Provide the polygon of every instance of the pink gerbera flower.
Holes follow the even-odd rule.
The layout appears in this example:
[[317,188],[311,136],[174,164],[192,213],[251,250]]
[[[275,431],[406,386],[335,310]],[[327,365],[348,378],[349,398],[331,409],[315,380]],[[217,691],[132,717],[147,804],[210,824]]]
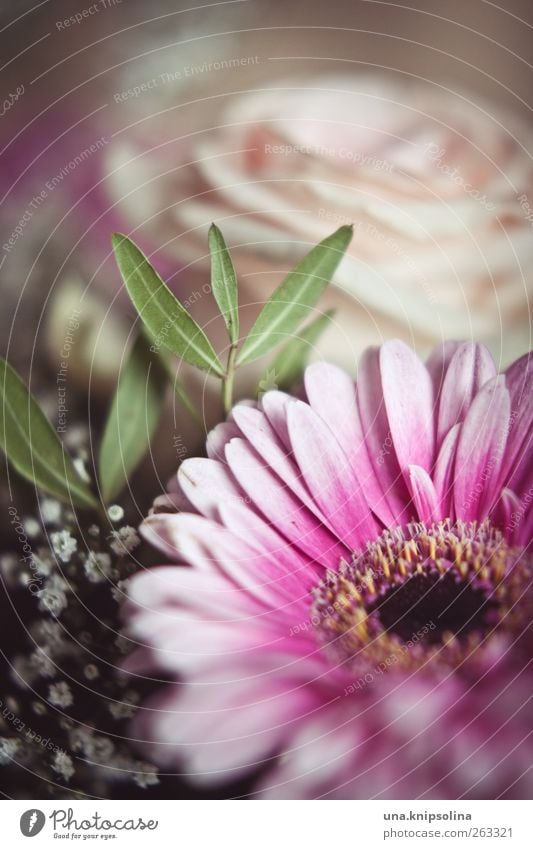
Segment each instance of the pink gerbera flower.
[[533,525],[530,434],[533,412],[531,360],[526,355],[499,376],[488,350],[476,344],[445,343],[423,364],[406,344],[394,340],[363,354],[356,383],[337,367],[319,362],[305,371],[306,402],[277,391],[267,392],[259,404],[237,404],[228,420],[207,437],[208,458],[185,460],[178,472],[179,488],[163,499],[142,525],[143,535],[177,564],[150,569],[133,577],[124,613],[129,636],[138,646],[127,663],[134,674],[161,673],[168,680],[138,712],[133,732],[151,758],[202,785],[226,782],[257,772],[255,791],[264,797],[411,798],[530,797],[533,792],[533,729],[530,615],[532,559],[528,550]]

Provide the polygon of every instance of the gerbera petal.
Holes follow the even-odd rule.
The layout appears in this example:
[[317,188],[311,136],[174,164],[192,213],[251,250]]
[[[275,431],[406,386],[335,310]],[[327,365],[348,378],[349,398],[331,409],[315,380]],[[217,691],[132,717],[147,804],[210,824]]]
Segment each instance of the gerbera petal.
[[244,588],[265,605],[274,608],[300,597],[301,584],[297,576],[283,569],[277,560],[270,558],[219,524],[204,517],[190,514],[164,515],[152,516],[141,525],[142,534],[159,547],[173,550],[174,556],[206,573],[221,572],[228,577],[237,588]]
[[516,543],[517,535],[517,531],[524,517],[523,511],[521,509],[521,502],[513,491],[507,488],[503,488],[501,492],[500,498],[495,507],[493,513],[493,520],[504,532],[506,537],[511,543]]
[[216,518],[218,514],[218,505],[225,500],[234,500],[241,501],[244,497],[242,492],[229,472],[226,465],[214,459],[202,458],[189,458],[182,463],[178,472],[178,479],[184,493],[194,506],[201,514],[210,518]]
[[232,618],[253,613],[264,608],[256,603],[256,599],[238,587],[224,574],[174,566],[160,566],[136,574],[128,581],[128,600],[123,611],[126,617],[134,615],[143,610],[153,611],[165,608],[193,610],[199,610],[216,618]]
[[256,507],[283,535],[311,557],[328,568],[336,568],[341,559],[349,557],[349,549],[338,540],[308,510],[262,461],[244,439],[234,439],[227,446],[226,455],[230,468],[238,481]]
[[356,772],[360,745],[365,733],[365,724],[346,721],[336,704],[325,706],[297,730],[281,763],[277,763],[272,771],[260,780],[261,798],[270,799],[314,799],[333,787],[337,787],[353,777]]
[[485,383],[496,375],[496,367],[491,354],[483,344],[465,343],[457,348],[449,363],[443,383],[439,401],[438,412],[437,439],[439,447],[451,428],[463,420],[474,397]]
[[357,407],[355,387],[355,383],[348,374],[338,367],[324,362],[320,362],[309,366],[305,372],[305,387],[310,406],[329,427],[336,437],[347,457],[351,461],[361,439],[361,433],[357,426]]
[[169,688],[165,694],[156,696],[137,718],[135,725],[137,733],[153,758],[159,763],[170,764],[179,756],[189,777],[197,783],[215,783],[227,781],[260,766],[265,758],[275,755],[283,742],[293,734],[295,725],[315,708],[319,700],[313,689],[305,687],[297,688],[293,682],[271,677],[264,680],[255,676],[247,680],[231,680],[231,667],[226,672],[226,681],[215,668],[212,683],[198,684],[191,682]]
[[410,348],[398,339],[384,344],[380,350],[380,365],[383,394],[391,435],[400,469],[407,470],[409,465],[418,465],[427,471],[431,470],[434,460],[434,425],[433,392],[430,377],[424,365]]
[[419,466],[413,465],[409,467],[409,473],[410,489],[413,501],[415,507],[420,521],[428,524],[437,521],[440,516],[439,503],[433,482],[427,472]]
[[326,523],[324,515],[318,507],[318,503],[311,496],[305,486],[300,473],[294,461],[283,448],[275,432],[264,413],[252,408],[237,405],[233,411],[234,419],[243,435],[278,476],[307,507],[322,521]]
[[232,420],[227,422],[223,422],[215,426],[208,434],[206,442],[206,449],[208,457],[225,463],[225,445],[233,438],[239,435],[239,428]]
[[354,381],[340,368],[324,363],[315,363],[307,368],[305,374],[305,386],[311,407],[328,426],[339,442],[365,494],[365,498],[370,508],[385,526],[394,523],[394,516],[384,497],[383,488],[377,477],[369,456],[357,405],[356,387]]
[[261,405],[269,421],[281,442],[290,451],[290,442],[287,421],[287,410],[294,401],[292,397],[283,392],[275,390],[271,390],[264,395],[261,400]]
[[361,424],[369,459],[373,469],[376,482],[382,493],[380,501],[387,509],[387,525],[402,524],[409,520],[406,507],[409,501],[409,494],[396,457],[383,397],[379,359],[379,351],[376,347],[365,350],[360,362],[356,387],[356,393]]
[[530,472],[533,462],[533,360],[532,354],[526,354],[510,366],[505,373],[506,385],[509,391],[511,402],[511,410],[509,432],[502,471],[503,483],[511,488],[519,498],[523,498],[527,492],[529,487]]
[[434,398],[437,404],[441,392],[448,367],[455,353],[461,346],[462,342],[448,340],[441,343],[434,348],[426,361],[426,366],[432,382]]
[[279,657],[280,666],[292,661],[295,653],[300,660],[302,655],[317,648],[310,634],[299,634],[297,647],[288,630],[284,633],[275,620],[270,622],[266,616],[232,621],[201,619],[183,611],[164,609],[156,613],[145,612],[131,619],[128,629],[129,638],[136,641],[141,650],[150,645],[157,666],[165,671],[177,674],[197,675],[205,668],[211,667],[215,664],[226,665],[234,663],[254,665],[257,655],[266,654]]
[[334,435],[323,421],[318,417],[308,405],[302,402],[297,402],[291,406],[288,417],[289,431],[294,452],[300,469],[312,495],[341,539],[354,550],[379,533],[378,527],[363,496],[357,479],[346,456]]
[[316,584],[317,575],[322,574],[322,568],[316,563],[307,558],[278,533],[257,514],[243,506],[235,503],[222,504],[220,510],[221,520],[228,529],[246,542],[256,547],[267,556],[274,559],[280,568],[289,574],[296,574],[304,592]]
[[454,495],[456,516],[464,520],[480,520],[486,517],[494,506],[499,496],[498,484],[501,478],[501,467],[509,428],[510,400],[503,376],[498,376],[485,384],[472,403],[461,429],[457,449],[455,487]]
[[461,427],[458,423],[450,429],[447,435],[444,439],[440,448],[433,475],[433,480],[437,496],[440,506],[440,518],[455,518],[454,500],[453,496],[454,480],[454,474],[456,451]]

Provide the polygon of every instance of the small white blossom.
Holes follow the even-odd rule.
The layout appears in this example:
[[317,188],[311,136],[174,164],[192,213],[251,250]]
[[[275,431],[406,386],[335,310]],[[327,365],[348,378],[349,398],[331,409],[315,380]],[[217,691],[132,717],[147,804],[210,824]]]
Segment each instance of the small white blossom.
[[29,659],[30,663],[38,672],[41,677],[53,677],[56,673],[56,667],[51,658],[40,648],[38,648],[30,654]]
[[120,505],[111,505],[108,509],[107,513],[110,520],[115,523],[119,522],[123,519],[124,515],[124,510]]
[[4,765],[9,763],[14,757],[20,745],[20,741],[13,739],[4,737],[0,737],[0,764]]
[[74,773],[74,768],[72,758],[63,751],[56,752],[52,763],[52,769],[61,776],[64,780],[68,782]]
[[53,563],[48,554],[49,553],[47,549],[39,548],[37,554],[33,555],[31,569],[40,575],[44,576],[48,576],[52,573]]
[[113,718],[117,720],[130,718],[134,716],[136,708],[129,704],[118,702],[111,702],[108,707],[109,711]]
[[76,752],[84,752],[87,745],[89,745],[92,735],[92,731],[82,727],[76,727],[71,730],[69,734],[69,741],[71,749]]
[[132,642],[129,638],[124,635],[120,634],[115,640],[114,642],[117,649],[121,654],[127,654],[132,648]]
[[44,589],[39,594],[39,608],[42,610],[46,610],[55,616],[57,616],[64,610],[67,605],[67,599],[65,594],[56,592],[52,590]]
[[33,635],[39,640],[43,640],[42,647],[54,645],[57,646],[61,644],[63,640],[64,631],[58,623],[48,619],[44,619],[37,622],[32,630]]
[[71,535],[69,531],[63,530],[52,533],[50,537],[53,549],[60,560],[65,563],[69,562],[73,553],[77,550],[77,540]]
[[20,686],[26,688],[34,685],[38,677],[38,671],[26,655],[16,655],[11,662],[11,676],[16,683]]
[[110,536],[112,549],[116,554],[121,555],[132,552],[140,543],[140,538],[134,528],[130,526],[124,526],[117,531],[113,531]]
[[70,707],[73,703],[73,697],[72,692],[69,686],[66,682],[59,682],[50,686],[49,691],[49,699],[50,703],[57,707],[64,708]]
[[54,499],[46,498],[40,502],[40,508],[42,519],[45,524],[57,524],[61,517],[61,506],[59,502]]
[[136,770],[133,779],[138,786],[143,789],[159,784],[159,780],[156,769],[153,765],[146,763],[139,762],[135,764]]
[[110,739],[101,735],[90,735],[84,746],[84,752],[87,757],[88,758],[100,763],[108,762],[113,755],[115,747]]
[[38,594],[40,610],[47,610],[54,615],[58,615],[64,610],[68,603],[66,593],[68,585],[61,576],[54,574],[48,579],[44,588]]
[[117,581],[116,585],[111,589],[111,594],[114,600],[117,604],[121,604],[127,594],[128,586],[130,582],[130,579],[126,579]]
[[28,517],[23,520],[23,524],[24,530],[28,537],[33,538],[37,537],[41,531],[41,527],[36,519],[32,517]]
[[84,668],[84,674],[87,680],[94,680],[99,677],[99,672],[98,667],[94,664],[87,664]]
[[109,554],[90,551],[84,561],[84,567],[88,580],[93,583],[98,583],[103,581],[109,576],[111,567],[111,558]]

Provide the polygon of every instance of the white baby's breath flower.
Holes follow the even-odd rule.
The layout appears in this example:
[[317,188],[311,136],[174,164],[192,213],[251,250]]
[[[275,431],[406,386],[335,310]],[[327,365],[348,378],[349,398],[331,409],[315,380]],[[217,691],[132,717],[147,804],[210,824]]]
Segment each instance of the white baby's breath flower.
[[139,787],[143,789],[159,784],[159,780],[156,767],[148,763],[139,762],[135,764],[136,770],[133,780]]
[[13,760],[20,746],[20,741],[10,738],[4,737],[0,737],[0,764],[5,765]]
[[110,505],[107,512],[109,518],[113,523],[121,521],[124,517],[124,512],[123,508],[119,505]]
[[43,498],[40,503],[40,508],[42,519],[45,524],[54,524],[58,523],[61,517],[61,504],[57,500],[49,498]]
[[77,550],[77,540],[67,530],[63,530],[52,533],[50,537],[53,549],[59,559],[65,563],[69,562],[73,553]]
[[35,638],[42,641],[41,644],[42,648],[61,645],[63,638],[64,632],[61,626],[55,621],[48,619],[42,619],[35,623],[32,633]]
[[75,771],[72,758],[62,750],[55,753],[52,764],[52,769],[61,776],[64,780],[68,782],[74,773]]
[[110,555],[106,553],[90,551],[84,561],[84,569],[88,580],[92,583],[100,583],[110,576],[111,565],[112,563]]
[[41,677],[53,677],[56,673],[56,667],[51,658],[39,646],[35,651],[30,654],[29,659],[31,664],[38,672]]
[[39,535],[41,528],[39,524],[35,518],[31,517],[28,517],[23,520],[23,524],[24,530],[28,537],[33,538],[37,537]]
[[52,560],[49,555],[49,550],[42,547],[40,547],[32,559],[32,570],[42,576],[49,576],[51,573],[54,565]]
[[118,702],[110,702],[108,708],[111,715],[115,720],[130,718],[134,716],[135,712],[135,707],[129,704]]
[[94,664],[87,664],[84,668],[84,674],[87,680],[94,680],[99,677],[99,672],[98,667]]
[[64,708],[70,707],[74,701],[71,689],[67,683],[62,681],[55,684],[51,685],[49,689],[49,699],[50,703],[57,707]]
[[112,540],[110,544],[113,551],[118,555],[123,555],[126,553],[131,553],[140,543],[140,538],[136,531],[133,527],[125,525],[117,531],[113,531],[110,537]]
[[54,574],[47,579],[45,587],[38,592],[39,604],[40,610],[47,610],[54,615],[59,615],[66,607],[68,602],[66,593],[68,589],[68,584],[60,575]]

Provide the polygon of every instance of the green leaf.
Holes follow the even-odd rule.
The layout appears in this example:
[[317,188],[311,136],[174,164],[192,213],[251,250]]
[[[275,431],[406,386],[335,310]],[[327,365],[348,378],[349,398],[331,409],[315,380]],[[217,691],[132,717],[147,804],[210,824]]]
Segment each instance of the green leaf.
[[176,367],[176,362],[172,357],[172,363],[169,357],[160,356],[169,381],[174,391],[176,397],[185,408],[198,426],[203,427],[203,422],[200,416],[186,390],[182,382],[177,378]]
[[294,385],[301,377],[314,346],[320,336],[329,324],[334,314],[335,310],[329,310],[312,321],[284,346],[269,366],[258,387],[258,392],[266,391],[266,387],[285,390]]
[[224,369],[204,332],[161,279],[144,255],[127,237],[120,234],[114,234],[112,241],[116,259],[125,285],[132,301],[139,315],[154,338],[154,348],[165,347],[192,365],[209,372],[214,372],[220,376],[224,375]]
[[86,483],[80,476],[57,434],[18,374],[4,359],[0,358],[0,444],[14,468],[37,487],[63,501],[79,507],[97,507],[97,502]]
[[154,347],[156,347],[157,354],[167,375],[168,380],[172,386],[176,396],[199,426],[203,426],[203,423],[193,403],[183,385],[178,379],[177,374],[180,365],[175,359],[168,350],[159,351],[155,345],[155,339],[147,327],[143,324],[143,332],[151,347],[151,351],[154,352]]
[[341,227],[311,250],[288,275],[264,306],[244,343],[237,359],[237,365],[248,363],[262,356],[278,344],[285,337],[292,334],[307,316],[318,301],[332,277],[352,237],[353,230],[351,226],[346,225]]
[[238,298],[237,281],[235,271],[231,257],[220,229],[213,222],[209,231],[209,246],[211,258],[211,283],[212,291],[226,325],[230,341],[233,345],[238,341],[239,331]]
[[116,391],[104,430],[99,457],[99,482],[104,502],[109,503],[118,495],[134,470],[146,453],[160,418],[167,384],[167,375],[161,358],[150,351],[149,340],[140,332],[120,374]]

